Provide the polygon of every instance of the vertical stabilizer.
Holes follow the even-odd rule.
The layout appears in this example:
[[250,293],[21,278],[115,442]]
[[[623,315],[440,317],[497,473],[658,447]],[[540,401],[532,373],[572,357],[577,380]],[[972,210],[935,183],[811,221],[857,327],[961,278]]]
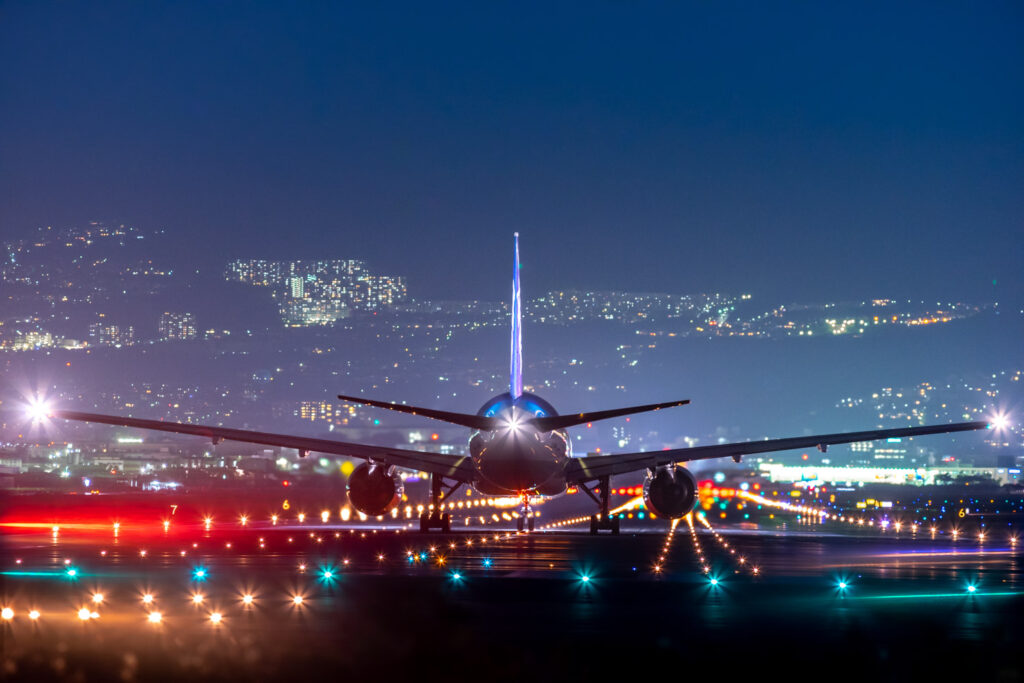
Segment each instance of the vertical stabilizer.
[[520,272],[518,241],[518,232],[514,233],[515,245],[512,305],[511,354],[510,373],[510,393],[513,399],[518,398],[523,392],[522,369],[521,303],[520,284]]

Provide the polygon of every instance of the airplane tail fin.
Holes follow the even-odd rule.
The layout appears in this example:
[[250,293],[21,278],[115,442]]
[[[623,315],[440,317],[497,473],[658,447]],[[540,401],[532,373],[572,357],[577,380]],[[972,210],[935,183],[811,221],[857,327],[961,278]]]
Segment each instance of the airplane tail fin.
[[522,365],[521,299],[520,284],[520,268],[518,242],[519,235],[517,231],[514,235],[514,262],[512,308],[511,339],[510,384],[510,393],[513,400],[519,398],[523,392]]

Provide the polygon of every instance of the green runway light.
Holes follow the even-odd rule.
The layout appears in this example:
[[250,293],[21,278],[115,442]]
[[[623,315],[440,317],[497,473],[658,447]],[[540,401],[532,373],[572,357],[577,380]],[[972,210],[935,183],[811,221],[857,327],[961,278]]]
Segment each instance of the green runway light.
[[[954,593],[907,594],[883,595],[859,596],[852,599],[879,600],[898,600],[903,599],[907,600],[922,599],[964,598],[966,593],[960,592]],[[1008,591],[988,592],[984,593],[978,592],[976,586],[974,591],[970,591],[970,585],[968,588],[968,594],[980,597],[1004,597],[1024,595],[1024,591]]]
[[73,577],[75,575],[68,573],[72,570],[66,571],[6,571],[0,572],[0,575],[4,576],[23,577],[54,577],[69,576]]

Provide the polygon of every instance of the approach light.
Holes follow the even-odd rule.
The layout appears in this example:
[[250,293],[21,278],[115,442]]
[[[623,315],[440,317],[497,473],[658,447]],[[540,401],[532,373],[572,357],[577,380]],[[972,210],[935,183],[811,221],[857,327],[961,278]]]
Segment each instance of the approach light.
[[91,595],[92,602],[97,603],[97,604],[102,603],[104,599],[104,595],[98,592]]
[[83,621],[88,621],[91,617],[91,613],[88,608],[82,607],[77,613],[78,618]]
[[220,612],[214,612],[209,615],[210,622],[216,625],[221,623],[223,617]]
[[204,600],[204,596],[200,593],[193,593],[191,600],[193,604],[197,605],[201,604]]
[[150,623],[160,623],[162,620],[162,615],[159,611],[156,611],[148,613],[147,618]]
[[154,597],[152,594],[148,593],[143,595],[142,600],[143,604],[150,604],[154,601]]
[[8,607],[4,607],[0,612],[0,617],[4,620],[11,620],[14,616],[14,612],[12,608]]
[[300,595],[295,595],[292,599],[293,604],[297,605],[302,605],[304,600],[302,596]]
[[254,599],[251,594],[245,594],[242,598],[243,604],[248,606],[253,604]]
[[28,615],[31,620],[35,620],[39,619],[40,615],[40,611],[35,609],[29,611]]

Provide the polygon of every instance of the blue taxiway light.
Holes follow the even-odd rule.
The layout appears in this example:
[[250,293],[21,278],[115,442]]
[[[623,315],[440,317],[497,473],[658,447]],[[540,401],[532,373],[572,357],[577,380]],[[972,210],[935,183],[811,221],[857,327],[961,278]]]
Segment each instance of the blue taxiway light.
[[491,559],[489,558],[485,558],[482,562],[483,566],[486,567],[490,567],[492,563]]

